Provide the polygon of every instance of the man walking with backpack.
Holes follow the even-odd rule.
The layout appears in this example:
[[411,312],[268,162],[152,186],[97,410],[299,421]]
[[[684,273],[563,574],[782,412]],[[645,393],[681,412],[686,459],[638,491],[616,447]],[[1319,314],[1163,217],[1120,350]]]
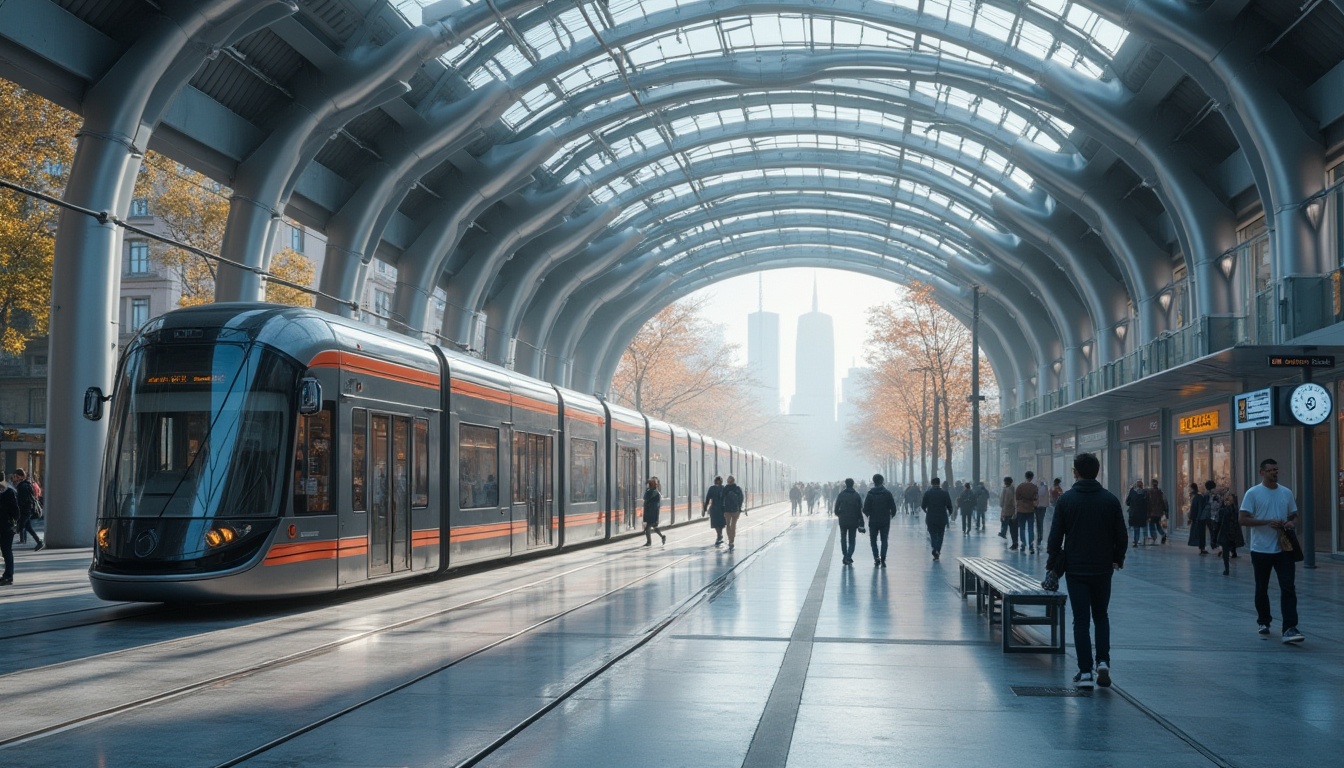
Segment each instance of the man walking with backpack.
[[26,471],[22,469],[16,469],[11,476],[19,509],[18,531],[21,543],[25,542],[25,534],[30,532],[36,544],[33,549],[34,552],[42,550],[45,545],[34,530],[31,522],[35,515],[38,503],[37,494],[32,482],[27,479]]

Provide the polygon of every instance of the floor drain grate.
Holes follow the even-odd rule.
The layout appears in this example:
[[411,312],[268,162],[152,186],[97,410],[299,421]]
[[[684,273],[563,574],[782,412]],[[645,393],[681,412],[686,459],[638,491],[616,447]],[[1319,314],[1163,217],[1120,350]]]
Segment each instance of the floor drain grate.
[[1015,695],[1020,696],[1049,697],[1089,697],[1089,692],[1070,687],[1044,687],[1022,686],[1012,686],[1011,688]]

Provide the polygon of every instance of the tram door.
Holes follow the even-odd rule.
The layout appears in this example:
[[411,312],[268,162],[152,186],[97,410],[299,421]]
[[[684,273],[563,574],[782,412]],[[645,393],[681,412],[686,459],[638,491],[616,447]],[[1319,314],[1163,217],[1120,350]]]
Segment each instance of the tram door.
[[373,576],[410,569],[410,501],[409,497],[410,417],[371,413],[371,429],[369,451],[372,461],[372,470],[369,484],[369,574]]
[[642,479],[643,469],[640,450],[633,448],[620,447],[617,458],[616,499],[621,522],[619,532],[625,532],[639,528],[639,519],[642,508]]
[[552,483],[552,462],[553,440],[552,436],[515,432],[513,437],[514,447],[514,481],[513,485],[514,519],[525,517],[527,524],[527,545],[529,549],[547,546],[552,544],[554,507]]

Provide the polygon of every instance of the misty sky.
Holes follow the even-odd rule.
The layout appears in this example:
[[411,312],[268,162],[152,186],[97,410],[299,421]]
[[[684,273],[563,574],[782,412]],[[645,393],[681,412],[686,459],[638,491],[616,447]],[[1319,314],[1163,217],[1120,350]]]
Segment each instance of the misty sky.
[[[851,365],[864,366],[864,341],[868,332],[866,321],[869,307],[898,299],[904,289],[895,283],[846,271],[826,269],[791,268],[763,272],[764,310],[780,314],[782,408],[787,409],[789,397],[793,394],[794,349],[798,316],[810,311],[814,276],[818,287],[820,310],[833,318],[836,336],[837,398],[840,392],[839,381]],[[703,310],[705,318],[722,327],[728,341],[738,346],[738,364],[746,364],[747,314],[758,310],[758,276],[752,275],[724,281],[693,295],[713,297]]]

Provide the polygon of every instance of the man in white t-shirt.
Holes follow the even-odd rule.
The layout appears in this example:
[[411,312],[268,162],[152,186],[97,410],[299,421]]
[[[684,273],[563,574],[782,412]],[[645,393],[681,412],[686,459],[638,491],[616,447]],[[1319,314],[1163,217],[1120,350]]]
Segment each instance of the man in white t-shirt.
[[1260,462],[1259,473],[1263,482],[1247,490],[1240,507],[1239,523],[1250,528],[1250,548],[1255,580],[1254,600],[1258,618],[1258,633],[1263,636],[1269,636],[1272,619],[1268,588],[1271,570],[1276,576],[1279,584],[1283,624],[1282,643],[1300,643],[1305,639],[1298,629],[1297,600],[1295,590],[1295,564],[1292,553],[1282,551],[1278,537],[1283,530],[1293,528],[1298,510],[1292,490],[1277,483],[1279,469],[1276,460],[1266,459]]

